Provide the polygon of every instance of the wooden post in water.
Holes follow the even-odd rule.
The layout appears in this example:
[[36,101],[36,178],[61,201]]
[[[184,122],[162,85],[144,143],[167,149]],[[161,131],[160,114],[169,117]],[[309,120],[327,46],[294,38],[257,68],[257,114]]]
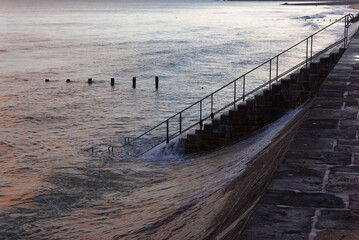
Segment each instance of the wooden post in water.
[[92,78],[89,78],[88,80],[88,84],[92,84]]
[[136,77],[133,77],[132,82],[132,88],[135,89],[136,87]]
[[157,75],[155,78],[155,88],[158,89],[159,85],[159,78]]
[[115,84],[115,79],[113,78],[111,78],[111,86],[114,86]]

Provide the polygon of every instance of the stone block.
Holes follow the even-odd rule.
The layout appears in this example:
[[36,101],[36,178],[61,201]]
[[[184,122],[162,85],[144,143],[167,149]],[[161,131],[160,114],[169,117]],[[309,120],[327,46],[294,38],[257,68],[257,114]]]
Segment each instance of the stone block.
[[212,119],[212,127],[213,125],[212,130],[214,129],[217,129],[220,125],[220,119]]
[[344,208],[345,204],[341,198],[335,196],[330,194],[320,193],[313,193],[299,192],[284,190],[268,190],[262,198],[260,202],[261,204],[282,205],[295,207],[318,208]]
[[220,123],[223,124],[229,124],[229,113],[227,112],[228,113],[223,113],[220,117]]
[[256,240],[289,239],[299,239],[308,239],[309,233],[311,229],[312,216],[314,215],[314,209],[302,209],[286,208],[275,206],[269,205],[265,205],[259,204],[256,211],[248,222],[247,227],[240,237],[241,240]]
[[334,150],[336,151],[340,151],[354,153],[359,153],[359,141],[356,139],[350,139],[352,140],[344,139],[338,139],[337,141],[337,145]]
[[356,139],[356,130],[354,129],[327,129],[315,128],[312,128],[308,129],[303,129],[299,131],[298,130],[297,137],[302,138],[312,138],[319,139],[323,138],[330,139]]
[[342,167],[332,167],[331,166],[329,175],[328,182],[326,186],[327,191],[332,192],[340,193],[341,192],[359,192],[359,166],[344,166]]
[[303,90],[306,91],[311,91],[313,90],[312,83],[308,81],[302,81],[301,84]]
[[318,219],[318,221],[315,227],[318,229],[345,230],[351,230],[358,231],[359,227],[359,218],[358,214],[347,210],[337,210],[327,209],[325,210],[321,210]]
[[254,98],[255,100],[255,105],[256,107],[263,106],[265,104],[264,99],[264,98],[263,94],[256,94]]
[[330,59],[329,55],[322,55],[324,56],[320,57],[320,68],[327,67],[331,66],[330,65]]
[[312,108],[329,109],[342,109],[343,105],[343,101],[341,99],[333,100],[332,98],[328,97],[319,97],[315,98],[312,104]]
[[300,72],[298,70],[296,71],[295,72],[290,74],[290,78],[292,83],[296,83],[300,81],[299,76],[300,76]]
[[291,85],[291,79],[289,78],[285,78],[280,81],[282,88],[283,90],[283,88],[289,90]]
[[315,240],[358,240],[359,232],[359,231],[355,231],[333,230],[324,230],[326,231],[322,231],[318,232],[316,238],[315,236]]
[[291,190],[308,191],[306,192],[315,191],[322,191],[322,182],[326,171],[326,167],[322,166],[312,166],[297,164],[291,164],[283,163],[279,168],[276,173],[268,189],[279,190]]
[[186,139],[186,143],[189,144],[194,144],[196,140],[196,136],[192,134],[188,134]]
[[229,110],[228,112],[230,121],[237,121],[239,118],[239,112],[234,110]]
[[321,68],[319,71],[319,76],[321,80],[323,80],[327,77],[331,70],[328,68]]
[[338,128],[339,120],[337,119],[306,119],[303,121],[302,128],[313,129],[319,128],[324,129],[336,129]]
[[[293,149],[289,149],[286,155],[284,162],[289,163],[305,164],[328,165],[347,165],[351,164],[352,158],[352,154],[350,153],[344,153],[329,151],[324,152],[324,151],[315,152],[303,151],[296,150],[295,148],[291,148]],[[314,138],[318,138],[315,135],[310,137]],[[301,134],[299,137],[302,136]]]
[[335,64],[336,63],[339,61],[340,57],[339,50],[337,49],[335,49],[331,51],[329,55],[330,59],[331,62]]
[[292,83],[290,89],[290,90],[293,94],[293,92],[301,91],[302,89],[302,87],[300,83],[294,83],[296,84]]
[[291,147],[290,145],[289,150],[296,149],[294,150],[301,151],[315,151],[313,152],[320,151],[329,151],[333,150],[334,146],[334,140],[332,139],[317,139],[316,141],[312,141],[312,138],[295,138],[292,142]]
[[349,128],[353,129],[354,126],[356,130],[359,130],[359,120],[340,120],[340,124],[339,125],[340,129],[345,129]]
[[267,88],[263,90],[264,101],[271,101],[272,96],[273,94],[271,89]]
[[309,66],[310,68],[309,64],[311,63],[308,63],[308,68],[302,68],[298,71],[300,71],[299,80],[299,82],[308,81],[309,77],[308,79],[309,75]]
[[204,131],[212,131],[213,127],[213,125],[211,124],[204,124]]
[[320,62],[318,61],[312,61],[310,64],[310,69],[309,73],[312,75],[313,74],[319,74]]
[[252,98],[248,99],[246,101],[248,107],[248,111],[254,111],[255,109],[255,100]]
[[248,110],[248,106],[246,102],[241,102],[241,103],[237,105],[237,110],[239,114],[239,115],[243,115],[246,114],[247,110]]
[[271,85],[271,89],[274,95],[277,94],[279,94],[281,91],[282,87],[280,83],[281,82],[277,82]]
[[350,195],[349,198],[349,209],[351,209],[351,210],[359,212],[359,192],[355,192],[355,193]]
[[310,82],[319,82],[320,80],[319,71],[318,74],[310,74],[308,79],[309,79]]
[[339,53],[340,57],[343,55],[346,50],[346,48],[339,48]]
[[357,115],[357,112],[355,111],[351,111],[339,109],[313,109],[308,115],[309,118],[314,119],[322,119],[324,115],[325,116],[330,116],[331,119],[339,120],[343,119],[356,119]]

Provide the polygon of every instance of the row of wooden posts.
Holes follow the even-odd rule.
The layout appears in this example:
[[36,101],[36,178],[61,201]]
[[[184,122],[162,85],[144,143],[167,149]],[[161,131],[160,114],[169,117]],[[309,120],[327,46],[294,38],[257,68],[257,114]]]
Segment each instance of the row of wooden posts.
[[[159,78],[157,75],[155,78],[155,88],[158,89],[159,87]],[[132,80],[132,88],[136,89],[136,77],[133,77]],[[115,84],[115,78],[111,78],[110,84],[112,85],[110,86],[114,86]],[[89,78],[87,82],[88,84],[92,84],[93,82],[92,78]],[[50,79],[45,79],[45,82],[50,82]],[[67,79],[66,82],[69,83],[72,81],[69,79]]]
[[[308,20],[315,21],[315,19],[309,18],[305,18],[305,21],[308,21],[306,20],[310,21]],[[323,19],[323,22],[326,21],[324,17]],[[320,18],[318,18],[317,21],[320,21]],[[329,19],[330,23],[332,20],[332,19]],[[336,22],[338,20],[336,19],[335,19]],[[334,22],[334,18],[333,20]]]

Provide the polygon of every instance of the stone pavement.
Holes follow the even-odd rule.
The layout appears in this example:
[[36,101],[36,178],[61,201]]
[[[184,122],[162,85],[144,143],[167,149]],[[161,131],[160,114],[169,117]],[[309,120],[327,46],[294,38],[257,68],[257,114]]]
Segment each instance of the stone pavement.
[[341,59],[323,83],[317,95],[314,99],[308,114],[291,144],[283,161],[276,173],[268,189],[261,200],[242,234],[240,239],[250,240],[281,239],[313,239],[317,240],[328,239],[359,240],[359,113],[359,33],[351,42]]

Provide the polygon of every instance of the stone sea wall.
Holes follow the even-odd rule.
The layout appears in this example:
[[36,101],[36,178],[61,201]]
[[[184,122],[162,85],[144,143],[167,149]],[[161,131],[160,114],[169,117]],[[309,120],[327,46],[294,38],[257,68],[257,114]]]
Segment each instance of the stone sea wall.
[[[296,133],[310,106],[311,102],[308,102],[288,121],[283,125],[280,129],[271,139],[271,143],[267,145],[257,154],[249,159],[241,171],[237,173],[235,177],[221,187],[209,196],[200,200],[195,204],[190,206],[182,211],[179,211],[172,217],[161,222],[159,227],[155,229],[149,238],[152,239],[237,239],[265,190],[272,177],[283,158],[287,150],[288,145]],[[216,161],[221,161],[221,155],[227,155],[222,157],[225,158],[232,158],[233,161],[240,161],[234,155],[228,156],[227,152],[232,152],[232,148],[236,148],[236,143],[235,145],[220,150],[221,154],[217,155]],[[227,162],[224,166],[228,165],[228,159],[222,159]]]
[[[256,96],[239,105],[236,111],[232,110],[213,121],[211,125],[205,125],[205,130],[198,130],[195,135],[187,136],[187,152],[193,152],[221,146],[226,143],[230,143],[280,118],[285,112],[302,104],[302,107],[297,109],[297,113],[278,130],[269,144],[247,162],[242,172],[206,198],[178,213],[172,218],[167,220],[151,234],[150,239],[239,239],[241,233],[259,201],[263,195],[287,151],[288,146],[296,134],[311,106],[313,97],[318,90],[322,82],[344,53],[345,49],[340,49],[322,57],[317,61],[313,61],[307,69],[301,69],[280,81]],[[219,150],[226,151],[233,146]]]

